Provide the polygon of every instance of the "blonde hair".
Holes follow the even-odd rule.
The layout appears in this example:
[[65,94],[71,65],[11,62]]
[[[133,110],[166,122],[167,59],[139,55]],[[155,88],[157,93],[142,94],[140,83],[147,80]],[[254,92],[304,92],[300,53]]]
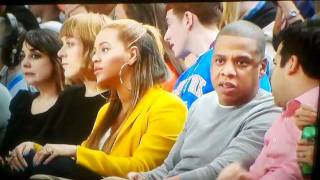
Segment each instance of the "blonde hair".
[[[68,37],[75,37],[80,38],[84,48],[84,53],[85,63],[82,65],[83,69],[87,69],[90,72],[92,72],[92,65],[90,55],[93,50],[94,42],[97,34],[99,33],[103,26],[104,26],[112,21],[108,16],[102,14],[92,13],[81,13],[70,17],[65,21],[60,31],[60,38],[65,36]],[[93,73],[91,73],[91,77],[86,77],[90,79],[92,78],[95,79]]]
[[239,20],[240,16],[240,2],[222,2],[223,7],[223,11],[221,20],[219,24],[219,29],[221,29],[226,25],[237,20]]
[[[107,25],[102,29],[112,29],[117,30],[119,40],[123,42],[124,46],[130,48],[131,46],[135,46],[139,49],[138,53],[138,57],[132,68],[134,74],[131,78],[131,92],[132,96],[130,108],[127,113],[127,117],[132,112],[138,103],[147,91],[150,88],[163,82],[167,77],[167,73],[168,73],[163,56],[164,56],[164,51],[159,30],[152,26],[148,25],[144,25],[136,21],[128,19],[123,19],[119,20],[115,20]],[[99,141],[108,128],[110,128],[116,120],[122,108],[120,100],[115,90],[111,90],[110,105],[102,123],[106,126],[100,126],[89,136],[87,145],[91,148],[97,148]]]

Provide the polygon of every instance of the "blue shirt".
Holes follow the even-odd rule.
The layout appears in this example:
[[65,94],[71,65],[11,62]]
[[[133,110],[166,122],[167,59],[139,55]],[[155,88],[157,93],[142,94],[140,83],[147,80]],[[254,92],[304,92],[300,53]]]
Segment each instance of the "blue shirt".
[[[193,65],[180,75],[175,85],[173,92],[181,98],[188,108],[190,108],[192,104],[196,99],[205,94],[214,90],[211,80],[211,67],[212,63],[213,49],[209,49],[209,50],[199,57]],[[260,87],[271,93],[271,88],[269,80],[267,75],[264,75],[260,81]]]

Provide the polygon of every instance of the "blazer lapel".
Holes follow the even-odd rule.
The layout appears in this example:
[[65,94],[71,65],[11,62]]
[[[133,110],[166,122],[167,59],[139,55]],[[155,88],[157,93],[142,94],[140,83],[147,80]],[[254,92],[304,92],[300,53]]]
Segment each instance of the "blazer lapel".
[[156,87],[152,87],[154,88],[149,89],[139,102],[134,110],[128,118],[124,123],[125,123],[121,128],[117,138],[116,139],[114,145],[115,145],[120,138],[126,131],[130,129],[131,126],[140,115],[147,112],[150,108],[155,99],[159,96],[159,93],[160,89]]

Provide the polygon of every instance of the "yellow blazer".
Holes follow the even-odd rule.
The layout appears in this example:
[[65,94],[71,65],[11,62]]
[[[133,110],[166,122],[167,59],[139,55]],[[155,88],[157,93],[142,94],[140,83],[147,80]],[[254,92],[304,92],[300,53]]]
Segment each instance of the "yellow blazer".
[[[85,167],[102,176],[113,176],[126,177],[127,173],[133,171],[148,171],[162,164],[183,128],[187,115],[187,109],[183,102],[176,96],[158,87],[154,87],[147,91],[128,118],[124,123],[121,128],[110,153],[108,154],[102,151],[89,149],[86,145],[86,140],[79,146],[77,146],[76,159],[76,163]],[[99,111],[93,130],[102,125],[101,121],[107,111],[109,104],[105,104]]]

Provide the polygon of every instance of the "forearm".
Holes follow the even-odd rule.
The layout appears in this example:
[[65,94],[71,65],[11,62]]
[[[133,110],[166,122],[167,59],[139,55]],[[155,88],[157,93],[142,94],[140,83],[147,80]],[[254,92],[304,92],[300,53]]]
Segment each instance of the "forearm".
[[131,157],[127,157],[115,156],[109,155],[102,151],[96,150],[92,150],[84,147],[78,146],[76,156],[76,163],[87,168],[96,173],[102,176],[113,176],[126,177],[127,174],[132,171],[141,172],[147,171],[153,169],[157,165],[153,159],[149,159],[154,155],[151,154],[139,156]]
[[[292,23],[297,21],[299,20],[303,20],[303,18],[299,11],[299,10],[296,6],[293,1],[278,1],[278,4],[281,9],[282,13],[288,22],[286,23],[288,24],[292,24]],[[290,17],[290,13],[294,11],[298,13],[295,17]]]

